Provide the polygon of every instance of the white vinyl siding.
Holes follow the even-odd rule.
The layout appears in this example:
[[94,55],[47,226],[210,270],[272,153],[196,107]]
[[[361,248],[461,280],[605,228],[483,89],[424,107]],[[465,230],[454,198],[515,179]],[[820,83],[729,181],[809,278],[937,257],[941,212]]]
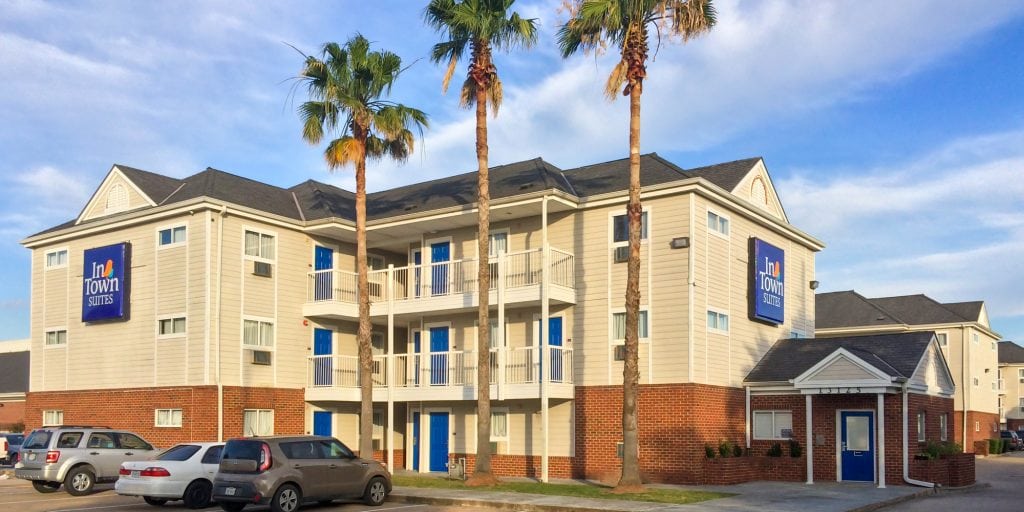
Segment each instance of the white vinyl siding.
[[184,335],[186,331],[186,317],[174,317],[172,318],[166,318],[158,320],[158,337],[179,337]]
[[63,424],[63,410],[43,410],[42,426],[54,426]]
[[62,346],[67,344],[67,331],[63,329],[51,330],[45,333],[45,346]]
[[265,321],[247,319],[243,321],[243,333],[242,340],[244,346],[263,348],[274,346],[274,323]]
[[[618,312],[612,314],[612,341],[620,343],[624,342],[626,331],[626,316],[625,312]],[[649,340],[649,335],[648,310],[639,310],[638,328],[639,340]]]
[[245,230],[244,251],[246,257],[272,263],[275,259],[275,236],[250,230]]
[[182,409],[155,409],[155,427],[182,427]]
[[792,437],[792,411],[753,411],[753,438],[761,440],[788,439]]
[[48,270],[60,268],[66,268],[68,264],[68,249],[60,249],[51,251],[45,253],[45,269]]
[[158,232],[158,242],[161,247],[170,246],[184,243],[186,240],[186,226],[177,226],[171,228],[163,229]]
[[243,436],[264,436],[273,435],[274,429],[274,411],[265,409],[248,409],[243,411]]

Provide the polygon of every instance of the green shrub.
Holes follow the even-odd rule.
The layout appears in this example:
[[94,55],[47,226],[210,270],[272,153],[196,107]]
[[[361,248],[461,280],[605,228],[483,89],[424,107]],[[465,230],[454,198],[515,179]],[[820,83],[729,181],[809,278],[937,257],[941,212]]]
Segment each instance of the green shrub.
[[924,453],[928,455],[930,459],[936,459],[948,456],[954,454],[962,453],[962,448],[958,443],[947,441],[939,442],[933,441],[929,441],[926,446]]
[[774,443],[767,452],[767,456],[772,457],[782,457],[782,447],[780,443]]
[[738,444],[733,444],[733,456],[736,457],[742,457],[743,455],[743,447]]
[[718,449],[720,457],[725,458],[730,457],[733,451],[731,443],[724,440],[719,443]]
[[802,447],[798,441],[794,439],[790,439],[788,443],[789,445],[789,450],[791,457],[798,458],[802,456]]
[[715,457],[715,450],[713,446],[709,444],[705,444],[705,454],[706,458],[710,459],[714,459]]

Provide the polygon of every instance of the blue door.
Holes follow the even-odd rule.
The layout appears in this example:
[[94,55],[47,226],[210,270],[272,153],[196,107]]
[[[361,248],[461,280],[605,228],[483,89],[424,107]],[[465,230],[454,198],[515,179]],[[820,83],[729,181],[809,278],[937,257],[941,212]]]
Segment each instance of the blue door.
[[333,333],[331,330],[316,328],[314,331],[314,356],[323,356],[315,358],[313,380],[313,386],[331,386],[333,383],[333,367],[331,355],[333,354],[332,343],[332,337]]
[[448,293],[449,289],[448,263],[450,259],[450,242],[439,242],[431,245],[431,287],[432,295],[444,295]]
[[874,429],[873,412],[867,411],[843,411],[840,418],[841,440],[841,464],[843,481],[874,481]]
[[412,437],[413,435],[412,444],[412,468],[415,472],[419,470],[420,450],[419,446],[420,438],[420,412],[412,412]]
[[448,327],[432,327],[430,330],[430,361],[431,385],[447,385],[448,381],[448,363],[449,337],[449,331]]
[[448,462],[449,416],[448,412],[430,412],[430,444],[429,471],[446,471]]
[[319,301],[328,300],[332,300],[333,296],[333,273],[329,270],[333,269],[333,249],[316,245],[314,257],[314,270],[319,272],[315,273],[314,282],[314,300]]
[[313,434],[320,436],[332,436],[332,413],[328,411],[314,411],[313,416]]
[[421,360],[423,356],[421,353],[421,331],[413,331],[413,376],[414,385],[419,386],[421,378],[420,376],[421,372]]
[[414,292],[414,297],[420,297],[422,292],[422,251],[416,248],[412,253],[414,269],[414,276],[413,280]]
[[562,317],[549,317],[548,341],[549,347],[558,347],[556,348],[549,348],[551,361],[551,369],[550,380],[553,382],[561,382],[563,377],[562,346]]

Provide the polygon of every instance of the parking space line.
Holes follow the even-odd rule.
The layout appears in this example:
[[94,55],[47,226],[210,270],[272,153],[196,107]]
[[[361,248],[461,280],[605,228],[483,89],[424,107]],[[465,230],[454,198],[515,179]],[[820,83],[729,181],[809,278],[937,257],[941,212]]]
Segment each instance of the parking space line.
[[88,496],[84,496],[82,497],[53,498],[49,498],[44,500],[16,501],[17,502],[0,502],[0,505],[29,504],[27,503],[43,503],[49,501],[77,500],[88,499]]
[[51,512],[71,512],[78,511],[97,510],[119,508],[138,506],[140,505],[137,503],[130,503],[132,504],[113,505],[109,505],[89,507],[79,508],[63,509],[59,509]]

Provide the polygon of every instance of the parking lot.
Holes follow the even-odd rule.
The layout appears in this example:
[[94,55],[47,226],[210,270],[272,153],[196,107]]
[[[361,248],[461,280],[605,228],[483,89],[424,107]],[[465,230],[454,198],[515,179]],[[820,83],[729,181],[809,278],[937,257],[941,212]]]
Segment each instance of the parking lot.
[[[67,512],[76,511],[89,512],[110,511],[125,512],[140,511],[155,512],[159,510],[188,510],[179,502],[171,502],[163,507],[154,507],[146,504],[139,498],[120,496],[114,493],[112,484],[97,485],[98,492],[89,496],[73,497],[62,491],[49,494],[41,494],[35,491],[28,481],[10,478],[6,480],[0,480],[0,510],[24,512]],[[389,502],[380,507],[368,507],[361,504],[346,504],[339,502],[329,506],[322,506],[315,504],[306,505],[300,510],[354,512],[371,510],[378,511],[424,512],[447,511],[467,512],[475,509],[460,507],[445,507]],[[263,511],[270,510],[267,506],[250,506],[245,511]],[[203,510],[220,511],[220,507],[214,506]]]

